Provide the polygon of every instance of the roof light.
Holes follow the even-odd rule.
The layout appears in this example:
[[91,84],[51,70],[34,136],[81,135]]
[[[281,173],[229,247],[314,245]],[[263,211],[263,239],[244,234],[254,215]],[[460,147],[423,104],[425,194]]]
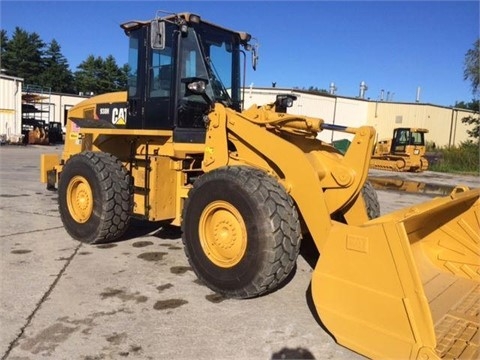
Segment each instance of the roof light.
[[143,25],[145,22],[134,20],[133,21],[129,21],[120,25],[122,29],[126,30],[126,31],[134,29]]
[[198,24],[202,21],[201,20],[200,16],[194,14],[190,14],[188,21],[193,23]]

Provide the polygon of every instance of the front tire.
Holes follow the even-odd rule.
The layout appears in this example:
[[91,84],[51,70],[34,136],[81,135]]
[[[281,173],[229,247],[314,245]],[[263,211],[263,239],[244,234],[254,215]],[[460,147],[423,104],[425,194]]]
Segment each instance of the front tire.
[[72,238],[87,243],[104,243],[116,240],[125,232],[128,227],[133,203],[130,188],[130,177],[121,162],[111,154],[94,152],[84,152],[72,156],[66,163],[60,175],[58,188],[59,208],[60,216],[66,230]]
[[300,247],[301,233],[297,211],[291,198],[274,178],[259,170],[242,166],[221,168],[205,174],[196,181],[187,198],[184,209],[182,227],[185,251],[191,265],[198,277],[211,289],[228,297],[248,298],[272,291],[282,283],[294,268]]

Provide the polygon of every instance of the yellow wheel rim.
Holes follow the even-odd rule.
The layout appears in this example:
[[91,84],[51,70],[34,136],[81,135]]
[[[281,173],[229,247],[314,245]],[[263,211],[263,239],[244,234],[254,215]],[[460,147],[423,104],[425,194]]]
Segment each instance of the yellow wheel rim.
[[199,232],[200,242],[204,252],[210,261],[216,265],[223,268],[229,268],[238,264],[245,254],[247,245],[247,233],[245,224],[243,218],[235,207],[228,203],[223,201],[217,201],[208,205],[203,211],[200,217],[199,226]]
[[88,221],[92,214],[93,210],[93,197],[92,190],[88,182],[84,177],[80,176],[76,176],[72,178],[68,186],[66,195],[67,199],[67,204],[69,212],[74,220],[79,223],[84,223]]

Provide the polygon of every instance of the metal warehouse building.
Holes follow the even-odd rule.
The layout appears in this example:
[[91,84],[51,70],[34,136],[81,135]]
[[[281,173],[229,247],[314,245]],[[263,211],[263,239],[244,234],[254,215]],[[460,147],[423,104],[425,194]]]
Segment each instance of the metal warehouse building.
[[[462,118],[475,114],[468,110],[421,103],[407,103],[380,101],[375,101],[359,98],[346,97],[328,94],[314,94],[304,91],[293,89],[269,88],[248,88],[245,94],[245,109],[254,104],[260,105],[274,102],[277,94],[291,94],[297,97],[292,108],[288,109],[288,113],[322,118],[328,123],[357,127],[364,125],[369,125],[376,128],[378,139],[388,138],[392,136],[394,127],[406,127],[427,128],[429,132],[426,137],[428,142],[434,142],[436,146],[453,146],[469,139],[467,131],[473,129],[472,125],[462,124]],[[321,140],[329,142],[346,138],[351,140],[352,135],[338,132],[324,131],[318,136]]]
[[22,142],[22,119],[27,118],[33,118],[37,120],[42,120],[46,123],[55,122],[59,122],[65,127],[67,117],[67,113],[69,109],[89,97],[69,94],[52,93],[49,89],[33,86],[25,85],[22,78],[14,77],[0,74],[0,136],[2,140],[14,143]]
[[19,138],[21,139],[22,100],[21,100],[23,80],[22,78],[14,77],[1,74],[0,77],[0,136],[3,141],[9,141],[18,142]]
[[[297,97],[292,108],[288,109],[289,113],[323,118],[326,122],[336,124],[356,127],[364,125],[370,125],[376,127],[378,140],[391,137],[395,127],[415,127],[428,129],[427,141],[434,142],[436,146],[448,146],[457,145],[469,139],[467,132],[474,126],[461,123],[462,118],[472,115],[472,111],[421,103],[406,103],[383,101],[374,101],[361,98],[345,97],[326,93],[316,94],[294,89],[268,88],[245,88],[245,109],[254,104],[260,105],[274,102],[277,94],[291,94]],[[65,127],[69,109],[88,97],[76,95],[52,93],[48,90],[30,86],[24,86],[23,79],[0,74],[0,137],[16,143],[22,132],[22,118],[33,118],[46,122],[59,122]],[[338,132],[324,131],[318,136],[322,140],[328,142],[345,138],[351,140],[352,136],[348,134]]]

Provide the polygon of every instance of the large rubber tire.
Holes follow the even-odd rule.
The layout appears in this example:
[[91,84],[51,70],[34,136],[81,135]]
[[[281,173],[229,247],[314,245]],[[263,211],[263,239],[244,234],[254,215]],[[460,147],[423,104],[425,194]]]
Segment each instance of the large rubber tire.
[[59,208],[61,219],[65,228],[71,237],[84,243],[104,243],[116,240],[125,232],[128,227],[133,204],[133,197],[130,185],[130,178],[125,168],[119,160],[111,154],[95,152],[84,152],[73,156],[67,161],[60,175],[58,190]]
[[366,205],[367,214],[369,219],[374,219],[380,217],[381,212],[380,211],[380,205],[376,191],[372,184],[370,182],[366,181],[361,191],[363,197]]
[[291,198],[274,178],[259,170],[242,166],[221,168],[205,174],[196,181],[189,193],[184,207],[182,227],[185,251],[191,265],[200,280],[213,290],[227,297],[242,298],[254,297],[274,290],[283,282],[293,269],[300,249],[301,233],[297,210]]

